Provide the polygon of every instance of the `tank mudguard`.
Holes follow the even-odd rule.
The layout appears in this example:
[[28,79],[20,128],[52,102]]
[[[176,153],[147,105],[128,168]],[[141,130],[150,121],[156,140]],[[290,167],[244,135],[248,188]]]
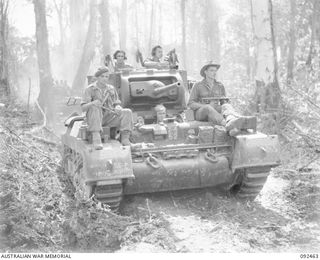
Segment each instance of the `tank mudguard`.
[[261,166],[276,166],[280,164],[280,146],[279,141],[277,135],[267,135],[260,133],[254,134],[239,135],[235,137],[235,141],[231,167],[233,171],[240,168],[252,167]]
[[62,142],[68,147],[77,153],[81,155],[83,162],[84,175],[86,179],[85,182],[93,182],[109,180],[118,179],[134,178],[132,166],[131,152],[131,148],[128,146],[122,146],[119,141],[114,140],[110,140],[106,143],[103,143],[103,150],[97,150],[93,149],[92,145],[81,139],[74,136],[72,136],[67,133],[67,134],[62,135]]
[[130,178],[134,178],[132,166],[131,151],[129,146],[122,146],[118,141],[113,141],[103,144],[103,150],[86,149],[83,153],[84,157],[84,168],[86,175],[87,182],[92,182],[108,180]]

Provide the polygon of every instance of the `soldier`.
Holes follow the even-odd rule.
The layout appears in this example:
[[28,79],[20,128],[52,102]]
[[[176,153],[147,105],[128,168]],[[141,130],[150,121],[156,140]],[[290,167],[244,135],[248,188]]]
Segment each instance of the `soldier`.
[[148,68],[163,69],[169,68],[169,63],[167,62],[161,62],[161,58],[163,57],[163,51],[161,46],[159,45],[156,46],[152,48],[151,57],[147,58],[144,62],[144,67]]
[[125,59],[126,61],[127,59],[125,51],[121,50],[118,50],[114,53],[113,58],[116,60],[115,65],[115,71],[118,71],[122,69],[131,69],[134,68],[130,65],[125,63]]
[[121,141],[122,145],[130,145],[129,139],[133,126],[132,111],[129,109],[125,109],[121,107],[121,101],[119,100],[117,92],[112,85],[107,84],[109,77],[109,68],[103,67],[98,69],[94,75],[97,80],[86,88],[83,97],[81,105],[82,110],[86,112],[88,127],[88,131],[92,133],[92,139],[94,147],[98,150],[103,148],[101,141],[100,133],[102,130],[102,126],[119,127],[121,135]]
[[188,105],[191,109],[195,111],[195,116],[196,120],[201,121],[209,121],[215,124],[225,126],[230,135],[233,136],[237,135],[242,129],[256,129],[256,117],[252,117],[241,116],[233,109],[232,105],[227,102],[221,102],[221,104],[219,100],[213,100],[207,105],[203,100],[203,98],[218,97],[226,97],[226,93],[223,84],[216,80],[216,74],[221,65],[214,63],[209,63],[202,67],[200,71],[200,75],[204,78],[202,81],[195,83],[192,88],[189,100]]

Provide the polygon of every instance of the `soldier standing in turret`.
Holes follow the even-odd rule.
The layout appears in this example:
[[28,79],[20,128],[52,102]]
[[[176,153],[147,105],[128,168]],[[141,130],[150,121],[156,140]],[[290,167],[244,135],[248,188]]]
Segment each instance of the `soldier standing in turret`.
[[121,135],[121,141],[122,145],[130,145],[129,138],[133,128],[132,110],[120,107],[121,102],[115,89],[112,85],[107,84],[109,77],[109,68],[103,67],[98,69],[94,75],[97,80],[85,89],[81,104],[82,110],[86,112],[88,126],[88,130],[92,135],[93,146],[98,150],[103,148],[101,141],[101,137],[100,133],[102,130],[102,126],[119,127]]
[[212,97],[226,97],[225,89],[222,83],[216,80],[216,75],[220,65],[216,63],[209,63],[202,67],[199,74],[203,77],[202,81],[195,83],[191,91],[188,106],[195,111],[195,116],[196,120],[213,122],[215,124],[225,126],[230,135],[233,136],[239,134],[242,129],[256,129],[256,117],[248,116],[241,116],[237,113],[235,111],[231,104],[224,100],[213,100],[209,103],[205,103],[203,99]]
[[163,51],[161,46],[160,45],[156,45],[158,46],[153,47],[151,53],[151,57],[147,58],[144,62],[144,67],[149,68],[161,69],[165,69],[169,68],[169,63],[167,62],[162,62],[161,60],[163,56]]
[[122,69],[132,69],[133,67],[125,62],[127,59],[125,51],[121,50],[117,50],[114,54],[113,57],[115,61],[115,71],[118,71]]

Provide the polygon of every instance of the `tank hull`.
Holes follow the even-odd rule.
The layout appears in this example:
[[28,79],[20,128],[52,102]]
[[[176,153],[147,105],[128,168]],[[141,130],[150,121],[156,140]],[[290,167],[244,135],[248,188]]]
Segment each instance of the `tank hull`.
[[147,193],[196,188],[217,186],[223,184],[232,182],[233,175],[229,167],[227,158],[223,156],[219,157],[213,162],[206,159],[204,154],[201,153],[198,157],[192,158],[173,159],[167,160],[159,160],[159,168],[154,168],[145,162],[133,162],[133,172],[135,177],[133,181],[129,181],[125,186],[124,191],[125,194],[130,194]]

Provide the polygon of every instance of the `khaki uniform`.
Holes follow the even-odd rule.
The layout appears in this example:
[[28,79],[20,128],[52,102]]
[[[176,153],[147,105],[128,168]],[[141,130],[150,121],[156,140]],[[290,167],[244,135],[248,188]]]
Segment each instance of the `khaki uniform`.
[[160,63],[161,62],[160,59],[155,56],[151,56],[151,57],[146,58],[144,62],[159,62]]
[[130,69],[134,68],[130,65],[125,63],[126,62],[120,63],[116,62],[115,65],[115,66],[114,70],[116,71],[120,71],[122,69]]
[[195,83],[191,91],[189,100],[188,105],[191,109],[195,111],[195,119],[199,121],[209,121],[219,125],[225,125],[225,118],[227,121],[240,116],[234,110],[231,104],[227,103],[220,105],[219,100],[215,100],[210,102],[210,104],[205,104],[202,102],[202,98],[215,97],[225,97],[226,95],[225,89],[222,83],[215,81],[212,87],[205,78],[202,81]]
[[95,82],[89,86],[85,89],[81,104],[85,104],[91,102],[95,100],[105,101],[103,105],[106,109],[93,105],[88,109],[86,114],[88,126],[88,131],[93,132],[97,132],[102,131],[102,126],[116,127],[120,127],[120,131],[132,131],[133,127],[132,110],[123,108],[118,115],[111,111],[117,104],[121,104],[117,92],[113,86],[108,84],[106,85],[100,84],[97,82]]
[[[156,65],[148,65],[146,66],[145,64],[145,67],[150,68],[159,69],[159,66],[161,63],[161,69],[165,69],[169,68],[169,63],[167,64],[163,64],[160,59],[155,56],[151,56],[153,57],[148,57],[150,58],[145,59],[144,64],[147,62],[155,62],[159,65],[158,66]],[[167,62],[166,59],[165,62]]]

